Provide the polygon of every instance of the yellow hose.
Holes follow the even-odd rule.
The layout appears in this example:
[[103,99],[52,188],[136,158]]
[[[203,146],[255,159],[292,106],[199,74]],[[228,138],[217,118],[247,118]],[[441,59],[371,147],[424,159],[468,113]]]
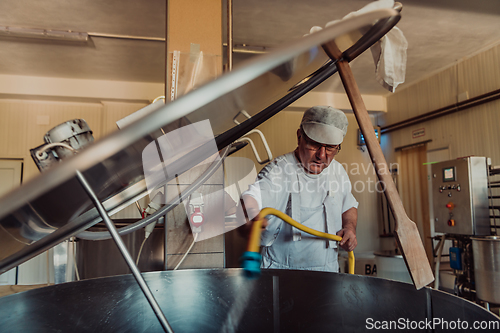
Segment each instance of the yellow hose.
[[[267,207],[261,210],[256,220],[253,224],[249,242],[248,244],[247,251],[259,253],[260,249],[260,241],[262,229],[262,223],[264,219],[267,215],[273,215],[281,219],[296,228],[300,230],[315,236],[331,240],[337,241],[341,241],[342,237],[335,235],[322,232],[312,229],[301,224],[297,222],[287,215],[275,209]],[[348,255],[348,270],[349,274],[354,274],[355,260],[353,252],[349,250]]]

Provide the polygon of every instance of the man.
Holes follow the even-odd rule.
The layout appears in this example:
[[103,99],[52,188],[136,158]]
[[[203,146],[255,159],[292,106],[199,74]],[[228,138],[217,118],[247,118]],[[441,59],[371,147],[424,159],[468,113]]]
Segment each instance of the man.
[[[248,219],[253,219],[263,207],[271,207],[284,212],[300,223],[311,228],[341,236],[340,246],[347,251],[352,251],[356,246],[357,202],[351,192],[351,184],[345,170],[334,158],[339,151],[347,130],[348,123],[347,118],[343,112],[328,106],[315,106],[305,112],[297,133],[298,147],[292,152],[276,158],[259,173],[257,180],[242,196],[244,210],[248,218],[244,229],[250,229],[252,222]],[[338,253],[337,242],[324,240],[300,231],[272,215],[263,225],[264,229],[261,236],[262,254],[262,268],[313,270],[338,272]]]

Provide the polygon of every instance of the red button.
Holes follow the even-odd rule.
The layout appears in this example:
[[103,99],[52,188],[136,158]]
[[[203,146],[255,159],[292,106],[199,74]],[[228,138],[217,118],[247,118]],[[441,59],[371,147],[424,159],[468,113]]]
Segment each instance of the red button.
[[201,212],[200,208],[195,208],[194,212],[191,216],[191,223],[196,227],[200,227],[203,223],[204,221],[204,217],[202,213]]

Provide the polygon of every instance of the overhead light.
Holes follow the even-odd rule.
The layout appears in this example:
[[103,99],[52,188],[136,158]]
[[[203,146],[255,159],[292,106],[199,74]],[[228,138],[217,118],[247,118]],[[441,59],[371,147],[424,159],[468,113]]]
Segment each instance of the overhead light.
[[29,38],[52,40],[68,41],[75,42],[88,42],[88,33],[71,31],[43,29],[31,28],[18,27],[4,26],[0,26],[0,36],[10,37]]

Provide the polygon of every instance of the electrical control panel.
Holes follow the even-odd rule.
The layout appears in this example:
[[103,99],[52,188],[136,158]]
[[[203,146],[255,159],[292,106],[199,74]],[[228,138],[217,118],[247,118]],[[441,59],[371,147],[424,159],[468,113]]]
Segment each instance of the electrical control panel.
[[490,235],[490,228],[488,195],[487,159],[483,157],[469,157],[437,163],[432,165],[432,196],[434,216],[435,231],[449,234],[470,235]]

